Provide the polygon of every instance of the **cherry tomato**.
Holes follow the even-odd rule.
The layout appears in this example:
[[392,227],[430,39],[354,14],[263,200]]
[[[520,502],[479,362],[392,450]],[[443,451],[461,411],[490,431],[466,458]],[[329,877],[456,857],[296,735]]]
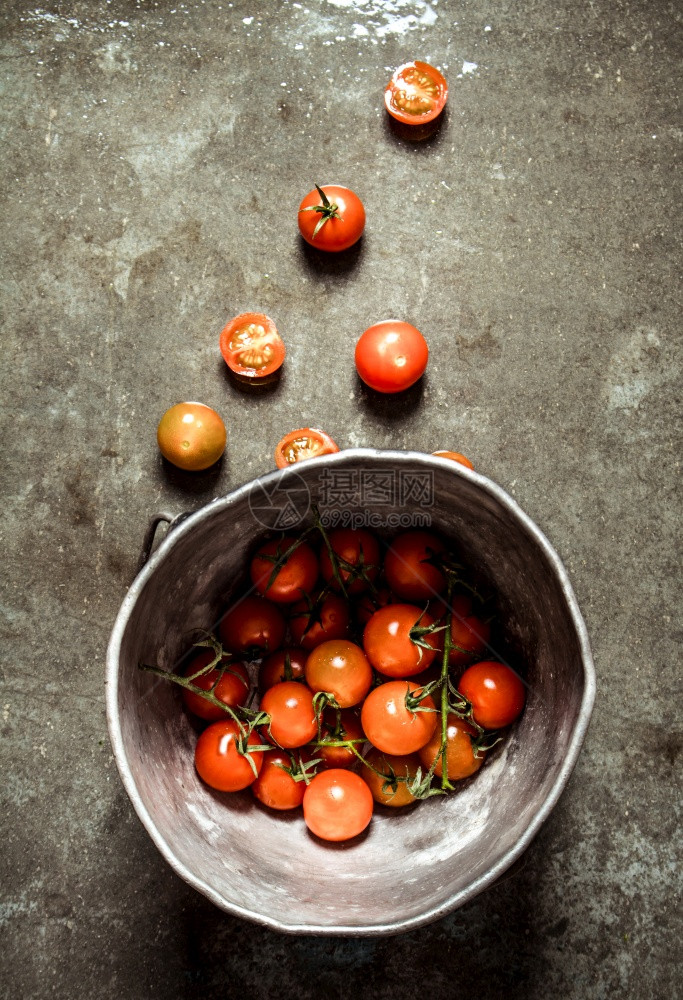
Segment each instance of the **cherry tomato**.
[[[359,753],[365,741],[360,719],[351,710],[347,709],[340,711],[329,707],[323,712],[322,741],[331,744],[337,742],[354,740],[356,749]],[[312,750],[313,758],[320,758],[321,762],[318,766],[321,770],[327,768],[344,768],[352,766],[358,758],[355,752],[348,747],[317,744]]]
[[340,708],[348,708],[358,704],[362,701],[369,690],[372,682],[372,669],[368,660],[361,648],[347,639],[326,641],[315,647],[310,653],[306,663],[305,673],[307,685],[315,692],[323,691],[332,694]]
[[[380,568],[380,550],[378,540],[366,529],[351,529],[341,528],[329,531],[328,540],[339,564],[339,574],[345,585],[346,592],[351,595],[359,594],[368,589],[369,583],[375,580]],[[338,590],[338,585],[335,579],[332,563],[327,547],[323,545],[320,555],[320,568],[323,579]]]
[[[459,780],[469,777],[481,767],[485,755],[481,752],[479,756],[474,755],[472,737],[476,735],[476,729],[454,714],[449,713],[447,719],[446,742],[446,766],[448,780]],[[439,759],[433,772],[437,777],[441,777],[443,768],[443,759],[440,754],[441,742],[441,716],[439,716],[437,726],[431,739],[418,752],[419,758],[425,770],[429,770],[437,755]]]
[[[199,737],[195,751],[195,764],[197,772],[205,783],[216,790],[233,792],[248,787],[256,778],[263,764],[262,752],[252,752],[240,753],[238,749],[242,736],[238,723],[231,719],[224,719],[213,723],[206,728]],[[247,747],[261,743],[258,733],[252,731],[247,739]]]
[[304,819],[310,831],[320,838],[331,841],[341,841],[357,836],[367,827],[372,817],[373,809],[373,798],[367,783],[355,773],[345,769],[331,769],[319,773],[312,780],[306,789],[303,801]]
[[277,607],[261,597],[251,595],[237,600],[235,604],[226,612],[219,625],[220,638],[224,645],[230,652],[252,656],[258,656],[278,649],[284,640],[286,625],[283,615]]
[[473,615],[457,617],[453,614],[451,626],[451,648],[449,656],[449,665],[454,666],[460,666],[469,663],[483,655],[488,645],[490,638],[490,625],[486,622]]
[[442,590],[446,583],[446,577],[439,567],[434,564],[436,557],[445,550],[445,546],[438,536],[431,532],[420,530],[411,530],[398,535],[392,543],[385,557],[384,570],[388,586],[399,597],[409,601],[423,601],[430,600]]
[[252,382],[272,376],[283,364],[286,352],[284,343],[273,321],[267,315],[259,313],[245,313],[231,319],[220,334],[220,350],[224,360],[230,369],[241,381]]
[[[318,560],[312,548],[304,542],[298,543],[294,537],[285,536],[279,539],[271,540],[260,547],[251,561],[250,574],[252,582],[259,593],[266,598],[278,604],[290,604],[299,600],[314,587],[318,576]],[[276,562],[284,561],[276,572]]]
[[384,683],[373,689],[366,698],[361,711],[361,723],[368,740],[378,749],[393,755],[405,755],[419,750],[431,737],[437,725],[435,706],[431,696],[427,696],[414,708],[410,699],[422,690],[415,682],[397,680]]
[[300,461],[318,457],[322,455],[337,453],[340,449],[336,444],[324,431],[310,428],[304,428],[287,433],[279,442],[275,451],[275,459],[277,467],[281,469]]
[[343,639],[348,635],[349,629],[350,614],[347,602],[337,595],[331,593],[324,597],[321,602],[316,598],[312,600],[303,600],[293,605],[290,620],[290,631],[293,642],[309,651],[324,642],[333,639]]
[[407,805],[415,801],[415,796],[409,791],[406,781],[397,779],[414,779],[420,765],[420,759],[416,754],[404,755],[392,755],[386,754],[372,746],[365,755],[365,760],[375,769],[381,772],[381,776],[369,767],[362,768],[361,775],[368,785],[376,802],[391,807],[399,807]]
[[522,712],[525,701],[525,690],[522,681],[512,669],[501,663],[494,661],[481,661],[468,668],[462,676],[458,685],[458,690],[472,705],[474,720],[485,729],[497,729],[510,725]]
[[355,615],[357,622],[361,625],[365,625],[376,611],[385,606],[392,603],[398,603],[387,587],[380,587],[375,594],[363,594],[357,602],[355,606]]
[[[372,667],[386,676],[403,678],[415,675],[429,667],[438,652],[438,633],[420,635],[416,630],[429,627],[435,623],[433,617],[416,606],[406,604],[390,604],[374,613],[366,625],[363,634],[363,647]],[[430,648],[425,648],[414,640],[427,643]]]
[[445,78],[435,67],[420,61],[415,61],[404,64],[396,69],[385,91],[385,107],[391,116],[404,124],[417,125],[431,121],[440,114],[447,100],[448,88]]
[[202,471],[215,464],[224,452],[226,444],[226,432],[224,423],[217,412],[204,404],[194,402],[178,403],[166,411],[162,417],[157,429],[157,442],[163,457],[176,466],[186,471]]
[[[193,679],[192,683],[206,692],[213,688],[213,693],[218,700],[231,707],[245,705],[250,691],[250,679],[244,664],[226,659],[221,665]],[[183,700],[187,709],[195,715],[206,720],[213,721],[227,718],[226,712],[218,706],[212,704],[200,695],[186,689],[182,689]],[[213,650],[206,648],[193,658],[184,672],[186,678],[190,677],[209,664],[215,657]]]
[[357,342],[355,350],[355,361],[359,376],[370,388],[383,393],[394,393],[402,391],[414,384],[423,374],[427,366],[429,351],[424,336],[410,323],[394,320],[388,320],[377,323],[365,330]]
[[471,461],[465,456],[463,454],[451,451],[436,451],[432,453],[435,457],[439,457],[451,460],[463,465],[474,471],[474,467]]
[[301,202],[298,215],[298,225],[302,236],[309,244],[321,250],[336,252],[344,250],[356,243],[362,234],[365,224],[365,210],[361,201],[355,193],[346,187],[335,185],[316,186]]
[[289,647],[272,653],[264,658],[259,669],[258,680],[259,691],[263,694],[267,689],[282,681],[289,680],[298,680],[304,678],[306,660],[308,655],[307,651],[301,648]]
[[267,690],[261,700],[260,709],[270,715],[270,723],[264,729],[265,733],[282,748],[290,749],[302,746],[311,740],[317,733],[317,724],[313,704],[313,694],[308,687],[298,681],[285,681],[277,684]]
[[302,803],[306,787],[304,780],[296,781],[291,772],[293,768],[292,758],[285,752],[277,749],[263,753],[263,764],[258,777],[251,786],[254,796],[265,805],[276,810],[288,810],[298,807]]

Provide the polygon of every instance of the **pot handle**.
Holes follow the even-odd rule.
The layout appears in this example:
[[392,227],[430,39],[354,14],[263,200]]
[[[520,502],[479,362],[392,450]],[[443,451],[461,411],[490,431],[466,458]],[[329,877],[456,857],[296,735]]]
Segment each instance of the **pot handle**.
[[142,547],[136,571],[136,575],[140,572],[149,559],[151,555],[158,526],[165,521],[169,526],[169,532],[188,515],[182,514],[174,516],[164,511],[154,514],[150,519],[143,540]]

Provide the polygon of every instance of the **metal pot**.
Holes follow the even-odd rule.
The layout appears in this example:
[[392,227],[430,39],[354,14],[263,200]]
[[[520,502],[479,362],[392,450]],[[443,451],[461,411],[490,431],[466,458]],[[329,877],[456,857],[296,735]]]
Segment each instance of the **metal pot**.
[[[432,921],[466,902],[491,883],[522,854],[554,806],[572,771],[589,721],[595,694],[595,678],[586,630],[564,567],[543,534],[498,485],[454,462],[417,453],[353,449],[300,464],[243,486],[187,517],[169,533],[133,582],[116,619],[107,654],[107,712],[115,758],[131,802],[156,845],[175,871],[224,910],[278,930],[296,933],[391,934]],[[527,662],[528,701],[523,715],[477,775],[449,796],[431,799],[407,810],[377,811],[365,835],[343,845],[324,844],[307,833],[300,810],[291,815],[272,814],[255,802],[249,791],[228,796],[211,791],[198,779],[192,762],[196,733],[183,710],[175,687],[137,669],[141,661],[172,669],[187,649],[187,629],[214,625],[244,571],[245,560],[256,538],[270,528],[288,528],[306,521],[313,501],[329,521],[368,524],[386,535],[410,524],[428,523],[453,540],[496,590],[509,638]]]

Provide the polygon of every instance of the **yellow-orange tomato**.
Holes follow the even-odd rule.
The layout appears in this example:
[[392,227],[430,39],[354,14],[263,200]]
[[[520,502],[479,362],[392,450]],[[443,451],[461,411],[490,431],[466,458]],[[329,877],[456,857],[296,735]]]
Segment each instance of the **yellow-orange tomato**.
[[435,457],[439,457],[452,460],[461,464],[474,471],[474,467],[471,461],[465,456],[463,454],[451,451],[444,450],[442,451],[436,451],[432,453]]
[[158,426],[157,433],[158,446],[162,454],[169,462],[186,471],[201,471],[216,463],[225,450],[226,440],[226,431],[224,423],[217,412],[204,404],[193,402],[178,403],[165,412]]
[[375,801],[381,804],[393,807],[405,806],[415,801],[415,797],[409,790],[406,781],[394,779],[414,778],[420,765],[420,760],[417,754],[401,755],[388,755],[372,746],[364,758],[376,771],[364,766],[360,774],[368,785]]
[[[465,721],[450,712],[447,718],[446,743],[446,762],[447,776],[449,780],[461,780],[474,774],[483,764],[484,754],[480,752],[479,756],[474,755],[471,737],[476,735],[476,730]],[[441,716],[438,716],[438,723],[430,740],[417,752],[425,770],[430,768],[441,748]],[[440,756],[433,773],[441,778],[443,758]]]

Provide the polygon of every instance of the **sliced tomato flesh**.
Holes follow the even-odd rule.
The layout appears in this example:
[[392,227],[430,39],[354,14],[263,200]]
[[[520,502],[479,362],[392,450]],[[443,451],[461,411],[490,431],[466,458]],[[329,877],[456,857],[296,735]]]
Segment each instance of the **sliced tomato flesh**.
[[272,320],[264,314],[246,313],[232,319],[221,332],[220,343],[221,353],[227,365],[236,375],[254,379],[262,378],[275,372],[281,367],[285,356],[285,346]]
[[396,70],[385,92],[385,105],[390,114],[398,120],[408,124],[424,123],[433,119],[440,113],[446,101],[448,92],[446,80],[438,70],[426,63],[416,61],[402,65]]
[[291,432],[283,437],[277,446],[275,453],[275,459],[278,468],[284,468],[297,462],[317,457],[322,455],[335,453],[340,450],[334,441],[323,431],[316,429],[304,428]]

